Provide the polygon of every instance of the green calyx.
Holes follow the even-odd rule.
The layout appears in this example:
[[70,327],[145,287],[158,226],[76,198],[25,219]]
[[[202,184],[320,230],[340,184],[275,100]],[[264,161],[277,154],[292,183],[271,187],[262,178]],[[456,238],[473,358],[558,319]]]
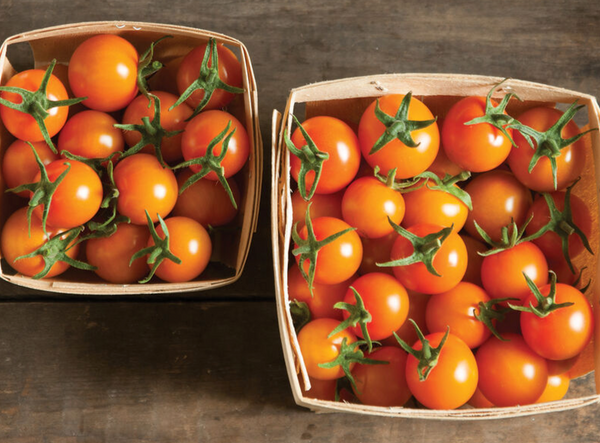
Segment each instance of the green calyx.
[[436,122],[437,118],[422,121],[408,120],[408,114],[412,93],[408,92],[403,98],[395,116],[389,115],[382,111],[379,105],[379,100],[376,101],[374,113],[377,118],[386,128],[383,133],[370,150],[369,155],[376,153],[391,141],[397,139],[408,147],[415,148],[420,144],[415,142],[411,135],[411,132],[417,130],[425,128]]
[[[210,38],[205,51],[198,78],[193,82],[189,86],[182,94],[176,102],[170,109],[174,108],[189,98],[195,91],[200,90],[204,91],[203,98],[189,118],[190,119],[200,113],[206,106],[210,100],[214,92],[219,89],[235,94],[240,94],[244,93],[244,89],[229,85],[222,81],[219,76],[218,63],[218,57],[217,44],[215,38]],[[209,68],[209,59],[212,62]]]
[[403,180],[397,180],[395,179],[397,168],[389,170],[387,176],[384,176],[378,172],[380,172],[379,166],[375,166],[374,171],[374,177],[391,189],[398,192],[403,193],[411,192],[421,188],[425,185],[425,181],[420,180],[417,176],[409,179]]
[[438,363],[440,354],[447,339],[450,331],[449,327],[436,348],[433,348],[428,340],[424,336],[421,330],[413,319],[409,319],[415,328],[416,333],[422,345],[422,349],[418,350],[414,349],[403,340],[394,332],[394,336],[399,344],[406,352],[414,357],[418,360],[418,364],[417,368],[420,381],[425,381],[428,377],[430,373]]
[[478,252],[478,254],[485,257],[491,255],[510,249],[523,242],[529,241],[532,237],[523,237],[526,228],[532,219],[532,215],[523,225],[520,230],[513,218],[511,223],[501,228],[501,236],[500,241],[496,242],[492,240],[490,236],[479,225],[475,220],[474,222],[474,226],[483,239],[491,247],[488,251]]
[[54,101],[47,98],[47,87],[53,70],[56,64],[56,60],[52,60],[44,75],[39,87],[37,91],[30,91],[22,88],[7,86],[0,86],[0,91],[3,91],[17,94],[21,97],[22,101],[17,104],[0,97],[0,104],[12,109],[28,114],[35,119],[42,134],[46,142],[53,152],[57,154],[57,150],[52,141],[45,125],[44,120],[50,115],[48,110],[57,107],[70,106],[82,102],[86,97]]
[[573,137],[566,139],[562,138],[562,131],[575,115],[584,105],[577,106],[577,102],[574,102],[563,114],[554,125],[544,132],[538,131],[515,120],[508,126],[520,132],[535,152],[530,162],[528,169],[530,174],[540,158],[547,157],[551,164],[554,187],[555,191],[557,188],[557,170],[556,157],[560,156],[562,149],[574,143],[588,133],[598,129],[594,128],[580,133]]
[[298,332],[308,323],[309,323],[312,317],[307,302],[301,302],[294,300],[289,302],[289,309],[292,319],[295,331]]
[[478,309],[474,311],[474,317],[488,328],[497,339],[504,341],[508,341],[501,336],[494,325],[494,321],[499,322],[503,321],[510,310],[510,308],[503,307],[499,307],[500,303],[508,301],[517,301],[519,298],[502,298],[498,299],[493,299],[487,302],[480,301],[478,305]]
[[413,245],[413,252],[410,256],[383,263],[375,263],[380,267],[388,267],[405,266],[417,263],[423,263],[428,271],[432,274],[439,277],[440,275],[435,269],[433,265],[433,260],[437,252],[441,247],[446,239],[451,233],[453,229],[453,225],[449,227],[444,228],[437,232],[429,234],[423,237],[419,237],[402,227],[396,224],[388,217],[389,222],[392,226],[396,233],[408,240]]
[[141,283],[146,283],[150,281],[154,275],[157,269],[164,260],[168,259],[177,264],[181,264],[181,259],[176,256],[171,252],[169,243],[170,243],[169,231],[164,221],[160,215],[158,215],[158,220],[162,228],[164,235],[164,239],[161,239],[157,232],[148,212],[145,211],[150,232],[154,242],[154,245],[142,249],[136,252],[131,258],[130,265],[137,259],[148,254],[147,263],[152,265],[149,275],[138,282]]
[[69,246],[83,230],[83,227],[77,227],[69,230],[50,239],[44,244],[34,251],[28,254],[16,258],[15,261],[20,259],[31,258],[38,256],[42,256],[44,263],[44,269],[31,278],[40,279],[46,276],[54,265],[60,261],[64,262],[76,268],[86,270],[95,270],[97,268],[86,263],[72,258],[67,255],[67,251],[73,246]]
[[[154,49],[157,44],[163,40],[172,37],[171,35],[166,35],[156,41],[151,43],[150,47],[144,53],[140,58],[138,65],[137,85],[140,92],[149,99],[150,99],[149,87],[148,86],[147,79],[163,68],[163,64],[159,61],[153,60],[154,54]],[[151,103],[147,106],[150,107]]]
[[556,296],[556,274],[552,271],[550,271],[550,290],[548,296],[542,295],[539,289],[531,279],[524,273],[523,274],[527,282],[527,284],[534,295],[538,304],[534,307],[532,302],[528,307],[509,304],[509,308],[522,312],[528,312],[534,314],[540,318],[544,318],[554,311],[563,308],[573,305],[573,303],[569,302],[557,304],[555,300]]
[[[177,165],[172,169],[178,169],[195,165],[201,166],[201,170],[187,179],[179,190],[179,194],[196,182],[204,177],[212,171],[216,174],[219,181],[227,193],[234,208],[237,209],[238,207],[230,187],[225,176],[225,172],[224,168],[221,164],[227,153],[229,143],[236,130],[235,128],[229,133],[232,123],[230,119],[225,129],[214,138],[208,145],[205,155],[202,157],[195,158]],[[220,154],[216,157],[213,152],[216,145],[223,141]]]
[[154,148],[155,154],[160,163],[164,168],[168,167],[163,159],[161,147],[163,139],[175,136],[184,130],[172,131],[168,131],[163,128],[161,124],[161,111],[160,100],[156,95],[149,94],[150,100],[154,102],[154,115],[151,121],[147,116],[142,117],[142,124],[115,124],[114,127],[127,131],[138,131],[141,135],[141,139],[137,144],[130,148],[121,155],[121,159],[128,157],[137,153],[146,146],[150,145]]
[[[307,229],[307,238],[303,240],[300,236],[297,229],[297,222],[294,226],[292,233],[293,240],[297,246],[291,253],[295,256],[299,256],[298,266],[303,278],[307,281],[311,295],[313,294],[313,286],[319,250],[349,232],[357,229],[353,227],[348,228],[334,234],[320,241],[316,238],[313,227],[312,220],[310,216],[310,210],[313,203],[309,203],[305,217],[305,225]],[[307,259],[309,262],[309,271],[306,273],[303,265]]]
[[350,286],[350,288],[355,296],[356,304],[352,304],[343,302],[339,302],[334,305],[334,309],[339,309],[346,310],[350,314],[348,318],[342,322],[329,334],[329,338],[351,326],[354,327],[360,324],[360,327],[364,338],[368,348],[368,352],[371,352],[373,347],[373,343],[368,332],[367,323],[372,322],[372,316],[366,309],[362,298],[358,292],[354,287]]
[[[467,180],[471,177],[471,173],[468,171],[464,171],[454,176],[447,174],[442,178],[439,177],[434,173],[430,171],[426,171],[413,178],[424,180],[425,185],[428,189],[438,191],[444,192],[453,196],[459,200],[467,206],[469,210],[473,210],[471,196],[464,190],[456,185],[456,183]],[[412,188],[408,188],[405,192],[410,192],[416,189]]]
[[[298,176],[298,186],[300,194],[305,201],[310,200],[315,193],[322,171],[323,163],[329,159],[329,154],[319,150],[314,142],[307,132],[294,115],[292,116],[303,136],[307,144],[298,149],[288,136],[287,129],[284,133],[284,140],[289,151],[300,159],[301,163],[300,170]],[[311,187],[307,194],[306,183],[306,175],[311,171],[315,172],[314,179]]]

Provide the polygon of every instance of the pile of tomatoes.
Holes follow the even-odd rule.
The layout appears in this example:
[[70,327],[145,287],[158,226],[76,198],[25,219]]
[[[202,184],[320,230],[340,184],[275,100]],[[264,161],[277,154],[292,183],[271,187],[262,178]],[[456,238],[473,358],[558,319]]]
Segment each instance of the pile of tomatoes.
[[405,406],[413,398],[417,405],[435,409],[455,409],[467,404],[476,407],[504,407],[559,400],[570,386],[568,373],[591,340],[594,325],[591,306],[584,293],[592,279],[572,261],[592,253],[590,207],[572,192],[578,185],[588,154],[582,132],[572,119],[579,108],[574,104],[564,111],[551,106],[535,106],[514,117],[505,111],[514,94],[506,94],[500,102],[492,98],[499,85],[494,86],[487,97],[464,97],[435,117],[425,103],[409,94],[390,94],[374,100],[364,111],[357,126],[331,116],[314,116],[300,123],[294,116],[296,129],[284,138],[290,154],[291,174],[297,184],[292,196],[294,225],[291,250],[295,260],[288,272],[289,308],[294,319],[301,355],[312,386],[304,395],[313,398],[348,401],[377,406]]
[[154,58],[155,47],[168,44],[169,35],[154,42],[142,53],[122,36],[101,33],[86,39],[74,50],[67,65],[50,64],[47,69],[31,69],[15,74],[0,90],[0,115],[3,125],[16,139],[3,151],[2,176],[5,187],[14,194],[16,208],[2,228],[2,256],[17,272],[37,279],[57,276],[72,266],[93,271],[106,281],[120,284],[150,281],[155,275],[167,283],[194,280],[206,270],[212,251],[210,229],[234,222],[241,196],[236,177],[248,160],[251,145],[244,125],[226,109],[235,96],[244,93],[242,67],[233,51],[211,38],[179,59],[172,75],[157,75],[164,64]]

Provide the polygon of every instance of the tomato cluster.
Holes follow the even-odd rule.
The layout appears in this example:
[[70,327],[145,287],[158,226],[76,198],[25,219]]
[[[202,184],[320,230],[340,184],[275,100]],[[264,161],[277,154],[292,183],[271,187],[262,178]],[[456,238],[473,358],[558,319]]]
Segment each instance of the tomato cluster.
[[283,137],[290,153],[291,174],[297,185],[291,197],[293,207],[292,252],[296,262],[288,270],[288,293],[300,350],[313,389],[304,392],[307,397],[358,402],[378,406],[405,406],[412,397],[418,405],[435,409],[455,409],[468,403],[474,407],[514,406],[561,399],[568,389],[568,372],[590,342],[594,326],[591,306],[584,293],[579,256],[593,252],[587,237],[593,233],[589,206],[571,192],[578,184],[587,155],[582,132],[572,120],[578,108],[575,104],[564,111],[548,106],[534,106],[514,117],[505,111],[513,95],[507,93],[499,103],[493,98],[497,84],[486,97],[464,97],[435,116],[425,103],[409,94],[392,94],[380,97],[366,107],[358,123],[331,116],[314,116],[301,123],[295,116],[296,129]]
[[111,34],[100,34],[88,38],[76,47],[64,69],[58,69],[55,60],[45,69],[31,69],[15,74],[0,90],[0,117],[4,126],[15,138],[2,155],[2,174],[6,188],[14,193],[17,208],[3,225],[1,243],[3,257],[17,272],[37,279],[57,276],[72,266],[93,271],[105,281],[121,284],[150,281],[155,275],[165,282],[182,282],[196,279],[208,266],[213,246],[209,230],[233,223],[242,196],[236,177],[249,159],[251,145],[244,124],[226,109],[234,98],[244,92],[241,63],[232,51],[212,38],[196,47],[180,59],[168,75],[154,75],[165,66],[155,58],[155,46],[168,44],[168,35],[154,42],[142,53],[123,37]]

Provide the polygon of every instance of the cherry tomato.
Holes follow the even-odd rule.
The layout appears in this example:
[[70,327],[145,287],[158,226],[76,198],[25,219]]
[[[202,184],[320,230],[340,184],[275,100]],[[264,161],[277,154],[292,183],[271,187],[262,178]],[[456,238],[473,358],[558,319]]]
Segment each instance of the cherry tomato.
[[115,233],[109,237],[93,238],[86,241],[85,246],[86,256],[89,264],[96,267],[95,273],[106,281],[119,284],[134,283],[142,279],[148,272],[148,267],[143,257],[138,258],[130,264],[132,256],[147,245],[150,233],[146,226],[123,223],[119,223]]
[[532,193],[516,179],[509,171],[495,170],[477,176],[465,187],[465,191],[469,193],[472,199],[473,209],[468,215],[465,230],[472,236],[478,239],[482,238],[476,229],[474,223],[475,222],[490,236],[493,241],[499,241],[501,237],[501,229],[514,221],[520,228],[527,219],[527,213],[532,203]]
[[[462,99],[452,106],[445,118],[442,130],[442,144],[446,154],[450,160],[461,168],[473,172],[484,172],[495,168],[504,162],[511,151],[511,141],[498,129],[487,123],[467,125],[465,123],[485,115],[486,97],[471,96]],[[512,134],[512,129],[506,128],[507,133]],[[496,107],[496,102],[492,100],[492,104]]]
[[383,237],[373,239],[365,237],[361,237],[361,241],[363,246],[363,258],[358,272],[362,275],[372,272],[382,272],[393,276],[393,268],[387,267],[381,267],[377,266],[377,263],[383,263],[389,261],[391,254],[391,250],[398,235],[395,231]]
[[105,34],[94,36],[86,40],[77,47],[70,59],[68,71],[69,83],[76,97],[89,97],[83,102],[88,108],[106,112],[116,111],[124,108],[133,100],[137,93],[138,53],[131,43],[121,37],[114,35]]
[[[158,97],[160,101],[160,120],[162,128],[166,131],[179,131],[184,130],[187,124],[187,119],[191,116],[193,111],[188,105],[184,103],[170,110],[170,107],[177,101],[178,97],[167,92],[159,91],[152,91],[152,94]],[[142,118],[146,117],[152,120],[155,116],[155,111],[154,102],[152,101],[149,108],[149,99],[142,94],[133,100],[127,107],[124,113],[122,121],[123,124],[142,124]],[[168,137],[163,138],[161,142],[161,152],[165,162],[174,162],[182,159],[181,146],[181,141],[184,134],[181,133]],[[142,134],[138,131],[125,131],[124,134],[125,141],[130,147],[134,146],[142,140]],[[143,152],[150,153],[154,153],[154,147],[149,145],[144,148]]]
[[523,405],[535,403],[542,394],[546,386],[548,378],[548,372],[546,360],[530,349],[522,338],[516,334],[502,334],[507,341],[502,341],[493,336],[476,351],[476,358],[479,369],[479,388],[484,396],[496,406],[510,406]]
[[[586,149],[584,141],[581,139],[574,143],[561,149],[560,154],[556,158],[556,170],[557,188],[555,189],[550,159],[542,156],[530,174],[528,170],[531,160],[535,152],[524,137],[520,133],[515,131],[514,140],[517,146],[512,149],[508,159],[508,164],[515,175],[524,185],[533,190],[541,192],[549,192],[564,189],[581,175],[586,161]],[[544,107],[536,107],[525,112],[517,118],[520,122],[538,131],[545,131],[555,124],[562,115],[562,111],[554,108]],[[580,133],[578,126],[571,120],[562,131],[562,136],[566,139],[573,137]]]
[[[434,161],[428,169],[430,171],[436,174],[438,177],[443,178],[447,175],[455,176],[463,172],[464,170],[454,163],[452,163],[446,154],[444,149],[439,149],[438,153]],[[443,124],[438,118],[438,126],[443,128]]]
[[470,400],[469,398],[468,404],[475,408],[481,409],[482,408],[491,408],[495,407],[481,392],[481,391],[478,387]]
[[[321,175],[315,190],[316,194],[329,194],[337,192],[345,188],[355,177],[359,169],[361,159],[358,138],[352,129],[345,123],[337,118],[326,116],[317,116],[308,119],[301,124],[304,129],[320,151],[328,154],[329,158],[323,162]],[[290,155],[291,176],[298,182],[301,165],[301,159],[295,155]],[[300,149],[308,143],[299,128],[292,133],[291,140],[296,148]],[[310,171],[305,175],[306,190],[309,191],[313,186],[315,175],[314,171]]]
[[[206,154],[208,146],[227,126],[231,121],[231,127],[228,134],[235,130],[234,134],[228,144],[228,150],[221,164],[224,176],[228,178],[240,171],[248,159],[250,151],[250,145],[247,133],[241,122],[229,113],[217,109],[200,113],[189,122],[183,135],[181,144],[183,157],[187,161],[195,158],[202,157]],[[212,153],[216,156],[220,155],[223,145],[223,140],[215,145]],[[214,172],[210,172],[206,175],[206,179],[215,180],[219,179]],[[194,172],[198,172],[203,168],[199,165],[193,165],[189,168]]]
[[[18,139],[32,142],[45,140],[36,120],[31,115],[0,105],[0,117],[6,129]],[[37,91],[46,72],[39,69],[31,69],[19,73],[9,79],[5,87],[16,87],[30,91]],[[44,118],[44,124],[51,138],[63,128],[68,116],[68,107],[61,106],[48,109],[48,116]],[[69,99],[68,94],[62,82],[51,74],[46,91],[46,96],[49,100],[56,101]],[[22,102],[21,96],[16,93],[1,91],[0,97],[10,102],[18,104]]]
[[157,158],[149,154],[138,153],[120,161],[114,169],[114,180],[119,193],[117,204],[117,208],[120,214],[129,217],[132,223],[142,225],[147,225],[145,210],[147,210],[153,222],[158,221],[158,215],[164,218],[169,214],[175,205],[178,193],[177,181],[173,172],[167,168],[163,168]]
[[565,374],[558,375],[549,375],[546,387],[541,395],[535,403],[543,403],[560,400],[565,396],[568,390],[570,383],[570,378]]
[[[38,256],[14,260],[19,257],[33,252],[43,245],[50,239],[61,234],[64,230],[52,228],[48,225],[45,234],[41,223],[36,217],[31,217],[31,225],[30,232],[27,217],[27,208],[20,208],[11,215],[4,225],[1,236],[2,254],[7,263],[18,272],[24,275],[31,277],[41,272],[45,266],[42,256]],[[62,274],[71,266],[64,261],[58,261],[53,265],[48,273],[44,278],[50,278]],[[67,255],[72,258],[76,258],[79,250],[79,245],[76,245],[67,251]]]
[[[163,260],[161,264],[157,267],[155,275],[167,282],[184,282],[192,280],[201,274],[207,266],[212,252],[212,243],[208,233],[202,225],[194,220],[186,217],[169,217],[165,221],[169,234],[169,246],[172,253],[181,260],[180,265],[168,259]],[[156,229],[158,235],[162,240],[166,236],[160,224]],[[154,246],[154,240],[150,236],[147,246]]]
[[106,113],[99,111],[91,110],[87,110],[76,114],[69,119],[60,133],[58,140],[58,148],[59,152],[66,151],[75,155],[87,158],[105,158],[116,152],[123,151],[124,145],[124,141],[122,131],[114,126],[117,122],[113,117]]
[[379,361],[387,362],[387,364],[357,364],[351,372],[357,386],[353,391],[362,404],[385,407],[402,406],[410,399],[411,394],[406,381],[405,373],[407,356],[406,352],[396,347],[381,347],[366,355],[367,358]]
[[293,222],[294,224],[298,223],[296,228],[299,230],[303,228],[305,223],[305,217],[309,202],[311,205],[311,217],[316,218],[326,216],[342,219],[342,213],[341,204],[343,195],[343,191],[331,194],[314,194],[310,201],[303,200],[299,190],[295,190],[291,196],[293,215]]
[[[384,132],[387,127],[375,116],[376,100],[367,107],[360,120],[358,132],[361,150],[368,164],[374,167],[378,165],[384,175],[396,167],[396,177],[400,179],[412,177],[426,170],[434,161],[439,149],[440,137],[437,122],[424,128],[412,131],[410,135],[418,146],[412,148],[407,146],[398,139],[392,140],[377,152],[370,154],[372,148]],[[434,117],[428,107],[416,98],[412,97],[408,111],[408,120],[421,121],[432,120]],[[391,116],[395,116],[405,96],[400,94],[391,94],[379,98],[379,106],[382,111]]]
[[[409,308],[407,316],[407,319],[412,319],[417,325],[425,336],[429,333],[426,322],[426,308],[431,296],[428,294],[423,294],[411,291],[407,291],[409,299]],[[407,343],[413,343],[417,341],[418,337],[414,325],[409,321],[405,321],[401,327],[397,330],[395,332],[398,337]],[[389,337],[381,341],[384,346],[400,346],[397,340],[394,336]]]
[[[332,368],[323,368],[318,365],[334,361],[339,355],[341,346],[344,339],[346,339],[346,344],[351,345],[356,342],[356,337],[347,329],[341,331],[330,337],[329,334],[338,326],[340,322],[336,320],[327,318],[322,318],[313,320],[304,326],[300,331],[298,335],[298,341],[300,349],[308,375],[313,378],[321,380],[334,380],[344,376],[344,372],[341,366],[335,366]],[[350,366],[350,371],[354,366],[353,362]]]
[[[441,350],[437,364],[431,371],[426,379],[422,381],[419,379],[418,360],[412,355],[408,355],[406,367],[406,377],[409,388],[417,400],[425,406],[432,409],[455,409],[465,404],[473,395],[477,387],[479,374],[474,355],[467,345],[460,339],[452,334],[449,334],[446,341]],[[445,333],[433,333],[425,336],[433,349],[439,345]],[[412,347],[417,350],[422,350],[422,343],[419,341]]]
[[463,280],[477,285],[482,287],[481,276],[481,268],[484,257],[478,253],[488,251],[488,247],[483,243],[467,235],[461,235],[467,249],[467,254],[468,258],[467,263],[467,268]]
[[[36,175],[39,171],[39,167],[36,161],[31,147],[26,142],[17,139],[7,148],[2,159],[2,176],[7,188],[13,188],[24,184],[33,183]],[[46,166],[59,158],[51,149],[44,140],[40,142],[33,142],[32,144],[41,161]],[[16,195],[26,198],[30,197],[28,191],[22,191]]]

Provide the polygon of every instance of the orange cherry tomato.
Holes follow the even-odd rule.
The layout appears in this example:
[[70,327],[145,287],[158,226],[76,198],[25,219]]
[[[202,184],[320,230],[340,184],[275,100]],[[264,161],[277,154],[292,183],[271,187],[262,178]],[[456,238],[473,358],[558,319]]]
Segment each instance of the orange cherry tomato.
[[[36,175],[40,170],[31,147],[26,142],[17,139],[7,148],[2,159],[2,176],[7,188],[13,188],[24,184],[33,183]],[[59,158],[50,148],[44,140],[40,142],[33,142],[32,144],[42,163],[46,166]],[[29,197],[29,191],[22,191],[16,195],[26,198]]]
[[75,155],[87,158],[105,158],[116,152],[123,151],[124,145],[124,141],[122,131],[114,126],[117,122],[113,117],[106,113],[99,111],[91,110],[87,110],[76,114],[69,119],[59,134],[58,143],[58,148],[59,152],[66,151]]
[[535,403],[543,403],[560,400],[565,396],[569,388],[570,382],[570,378],[565,374],[558,375],[549,375],[546,387],[541,395]]

